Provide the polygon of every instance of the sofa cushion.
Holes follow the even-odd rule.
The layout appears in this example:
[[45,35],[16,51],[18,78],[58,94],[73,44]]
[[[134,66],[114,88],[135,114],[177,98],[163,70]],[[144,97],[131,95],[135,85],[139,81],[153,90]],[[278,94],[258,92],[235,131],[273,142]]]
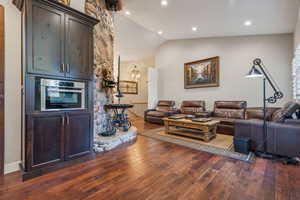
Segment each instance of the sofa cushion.
[[148,116],[159,117],[164,117],[168,115],[164,112],[156,111],[151,111],[147,113]]
[[228,109],[245,109],[247,105],[246,101],[216,101],[215,104],[215,108]]
[[189,114],[193,115],[195,114],[203,111],[203,108],[201,107],[182,107],[180,111],[182,114]]
[[[246,119],[250,120],[251,119],[257,119],[262,120],[264,119],[264,115],[263,108],[259,107],[260,108],[251,108],[247,109],[246,114]],[[266,118],[269,122],[272,118],[272,116],[275,112],[276,111],[280,109],[281,108],[272,107],[268,107],[267,110],[266,114]]]
[[237,109],[218,109],[216,108],[214,112],[214,117],[225,118],[243,119],[245,118],[245,110],[243,109],[235,110]]
[[175,102],[173,101],[161,100],[160,102],[159,100],[157,106],[162,106],[171,107],[175,106]]
[[205,102],[203,101],[183,101],[181,107],[205,107]]
[[278,122],[279,123],[284,122],[285,118],[284,111],[283,107],[282,109],[280,109],[274,112],[272,116],[272,120],[270,121],[274,122]]
[[166,112],[170,111],[171,108],[167,106],[157,106],[156,109],[156,111],[162,112]]
[[285,113],[285,117],[291,117],[300,107],[298,103],[294,102],[289,102],[285,104],[283,108],[285,110],[284,115]]
[[299,104],[298,104],[294,102],[289,102],[283,106],[284,107],[274,112],[274,114],[272,116],[272,121],[275,122],[281,123],[285,121],[285,119],[292,116],[294,112],[295,113],[299,108]]

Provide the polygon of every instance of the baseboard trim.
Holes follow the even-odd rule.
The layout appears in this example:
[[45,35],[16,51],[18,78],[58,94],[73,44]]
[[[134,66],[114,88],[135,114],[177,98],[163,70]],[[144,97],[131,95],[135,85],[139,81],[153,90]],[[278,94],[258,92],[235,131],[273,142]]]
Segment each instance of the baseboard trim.
[[20,170],[19,163],[20,165],[21,161],[16,161],[16,162],[5,164],[4,169],[4,174],[7,174],[18,171]]

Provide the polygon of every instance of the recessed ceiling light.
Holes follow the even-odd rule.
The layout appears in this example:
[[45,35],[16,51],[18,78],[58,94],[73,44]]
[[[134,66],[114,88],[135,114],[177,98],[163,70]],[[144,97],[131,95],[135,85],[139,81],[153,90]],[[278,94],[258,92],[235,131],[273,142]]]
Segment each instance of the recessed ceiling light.
[[194,31],[197,31],[199,29],[196,27],[192,27],[193,32]]
[[244,25],[247,26],[251,26],[252,25],[252,21],[248,20],[244,22]]
[[129,11],[125,11],[126,16],[127,15],[131,15],[131,12]]
[[158,31],[158,34],[161,35],[163,34],[163,31]]
[[167,6],[168,5],[168,1],[166,0],[161,0],[161,5],[163,6]]

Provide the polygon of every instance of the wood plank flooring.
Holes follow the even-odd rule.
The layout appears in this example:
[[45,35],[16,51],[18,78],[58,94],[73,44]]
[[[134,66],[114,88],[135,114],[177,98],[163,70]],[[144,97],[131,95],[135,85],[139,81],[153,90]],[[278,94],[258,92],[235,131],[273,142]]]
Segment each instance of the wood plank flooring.
[[[137,141],[122,146],[108,153],[98,154],[96,159],[36,178],[25,182],[21,182],[19,173],[8,174],[0,182],[0,199],[15,200],[24,200],[28,199],[41,200],[55,200],[100,199],[111,200],[117,199],[128,200],[141,200],[145,199],[152,200],[168,199],[173,200],[178,199],[187,200],[191,199],[204,200],[212,199],[219,200],[252,200],[256,199],[273,200],[300,199],[300,168],[293,166],[287,166],[267,160],[258,159],[252,164],[202,152],[145,137],[139,136]],[[134,120],[134,124],[138,127],[139,131],[159,127],[155,125],[145,123],[141,120]]]

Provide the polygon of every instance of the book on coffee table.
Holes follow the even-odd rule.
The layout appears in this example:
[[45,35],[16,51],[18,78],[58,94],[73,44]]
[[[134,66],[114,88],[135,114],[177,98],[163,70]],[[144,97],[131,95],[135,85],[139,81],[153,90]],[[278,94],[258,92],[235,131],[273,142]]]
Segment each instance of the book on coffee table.
[[212,119],[210,118],[193,118],[192,121],[205,123],[206,122],[212,121]]
[[178,119],[182,119],[186,117],[182,115],[175,115],[173,116],[167,117],[170,119],[174,119],[174,120]]

